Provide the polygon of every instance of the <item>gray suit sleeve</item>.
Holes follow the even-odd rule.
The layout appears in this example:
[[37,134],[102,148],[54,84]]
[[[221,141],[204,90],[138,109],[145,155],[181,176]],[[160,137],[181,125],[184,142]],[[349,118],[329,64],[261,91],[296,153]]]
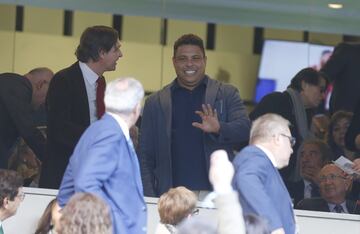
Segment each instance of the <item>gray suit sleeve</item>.
[[223,102],[218,110],[220,118],[220,130],[218,139],[221,143],[225,143],[234,144],[243,142],[248,141],[249,137],[250,127],[250,121],[244,105],[241,99],[238,91],[235,87],[226,85],[223,89],[224,95]]

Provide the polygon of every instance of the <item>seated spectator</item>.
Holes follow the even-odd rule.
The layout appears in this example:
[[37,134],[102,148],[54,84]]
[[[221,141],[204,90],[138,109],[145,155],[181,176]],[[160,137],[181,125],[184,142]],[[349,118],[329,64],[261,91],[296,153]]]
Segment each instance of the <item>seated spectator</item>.
[[242,210],[240,203],[238,199],[238,193],[233,190],[231,183],[233,178],[234,172],[234,168],[231,162],[229,161],[228,156],[225,150],[217,150],[211,154],[211,157],[209,173],[209,179],[212,185],[214,190],[217,195],[215,199],[215,203],[217,208],[217,216],[219,221],[218,230],[218,234],[245,234],[245,227]]
[[158,234],[172,233],[176,233],[176,227],[180,222],[189,217],[193,215],[198,213],[198,209],[196,209],[197,198],[195,194],[191,191],[182,186],[178,187],[172,188],[167,192],[160,196],[158,203],[158,209],[160,217],[160,222],[155,233]]
[[360,151],[360,100],[359,100],[356,106],[354,113],[354,115],[351,122],[345,137],[345,143],[348,149],[355,151]]
[[321,198],[306,198],[299,202],[296,208],[298,209],[318,211],[329,212],[341,213],[360,214],[360,207],[357,207],[356,202],[351,200],[346,199],[346,195],[351,185],[351,179],[340,168],[333,164],[330,164],[323,167],[319,175],[320,186],[320,190]]
[[305,198],[318,197],[320,196],[318,185],[319,183],[319,173],[323,166],[329,162],[333,157],[333,155],[328,145],[320,140],[314,139],[312,140],[307,140],[303,142],[298,151],[299,164],[300,174],[301,180],[294,182],[288,182],[286,185],[288,189],[290,195],[293,200],[293,204],[295,205],[301,200]]
[[53,229],[54,230],[58,229],[59,225],[59,220],[61,216],[60,209],[61,209],[57,203],[57,199],[54,199],[50,201],[48,205],[45,209],[39,221],[38,226],[35,232],[35,234],[50,234],[54,233]]
[[335,155],[335,160],[341,156],[344,156],[352,161],[360,156],[358,153],[348,150],[345,145],[345,135],[347,131],[353,116],[354,115],[350,112],[342,111],[337,111],[337,112],[333,114],[330,121],[328,133],[328,143]]
[[16,214],[16,212],[20,204],[24,200],[25,195],[22,189],[23,184],[23,180],[20,175],[16,172],[10,170],[0,169],[0,233],[4,233],[2,222],[8,218]]
[[67,204],[61,211],[62,215],[60,219],[59,227],[57,227],[57,232],[60,234],[74,234],[78,233],[85,234],[112,234],[112,224],[109,211],[109,207],[107,205],[103,200],[96,196],[92,194],[88,193],[75,193],[72,197]]

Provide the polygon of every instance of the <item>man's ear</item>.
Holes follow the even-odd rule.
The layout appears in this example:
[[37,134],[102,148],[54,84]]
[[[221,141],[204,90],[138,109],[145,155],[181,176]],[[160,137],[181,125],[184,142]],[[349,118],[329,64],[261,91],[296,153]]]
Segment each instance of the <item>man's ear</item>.
[[99,49],[98,55],[99,53],[99,58],[104,58],[104,57],[106,53],[103,49]]
[[9,207],[9,203],[10,199],[7,197],[6,196],[3,200],[3,207],[4,209],[8,209]]
[[301,81],[301,90],[305,90],[306,87],[307,89],[308,84],[304,81]]
[[272,139],[273,144],[277,146],[278,145],[280,144],[280,135],[279,134],[275,134],[277,135],[273,136],[273,141]]
[[344,178],[344,182],[346,189],[347,192],[351,190],[352,186],[352,179],[347,173],[343,172],[342,175],[345,179]]

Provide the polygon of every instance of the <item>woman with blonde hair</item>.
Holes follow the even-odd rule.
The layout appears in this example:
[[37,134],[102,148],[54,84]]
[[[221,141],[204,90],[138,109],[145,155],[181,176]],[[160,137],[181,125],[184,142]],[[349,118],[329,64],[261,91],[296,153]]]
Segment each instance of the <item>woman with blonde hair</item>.
[[90,234],[94,233],[99,234],[112,234],[112,225],[108,206],[102,199],[92,194],[88,193],[76,193],[72,197],[67,204],[61,211],[62,215],[60,219],[60,225],[59,230],[56,231],[60,234],[75,234],[79,233],[84,234]]

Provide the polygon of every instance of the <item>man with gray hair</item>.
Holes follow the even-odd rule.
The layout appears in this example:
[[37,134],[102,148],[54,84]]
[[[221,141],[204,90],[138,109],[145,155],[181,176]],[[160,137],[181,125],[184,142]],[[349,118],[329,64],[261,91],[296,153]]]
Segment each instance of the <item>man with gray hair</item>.
[[295,138],[292,137],[289,128],[289,121],[276,114],[265,114],[254,121],[250,133],[250,145],[244,148],[235,158],[233,162],[235,168],[234,187],[239,193],[240,202],[242,206],[245,215],[253,213],[258,215],[266,219],[272,234],[295,234],[295,223],[293,210],[291,200],[288,192],[278,171],[280,169],[287,166],[289,162],[290,156],[293,152],[292,147],[295,143]]
[[146,220],[147,216],[146,205],[143,196],[143,191],[138,160],[129,135],[129,130],[136,122],[139,116],[141,107],[141,101],[144,96],[144,91],[140,82],[131,78],[117,79],[108,84],[105,93],[105,103],[106,113],[101,119],[93,123],[84,133],[75,148],[65,172],[60,188],[58,196],[59,206],[64,207],[74,193],[79,192],[86,192],[96,194],[105,200],[111,209],[113,228],[113,233],[126,233],[133,234],[146,233]]

